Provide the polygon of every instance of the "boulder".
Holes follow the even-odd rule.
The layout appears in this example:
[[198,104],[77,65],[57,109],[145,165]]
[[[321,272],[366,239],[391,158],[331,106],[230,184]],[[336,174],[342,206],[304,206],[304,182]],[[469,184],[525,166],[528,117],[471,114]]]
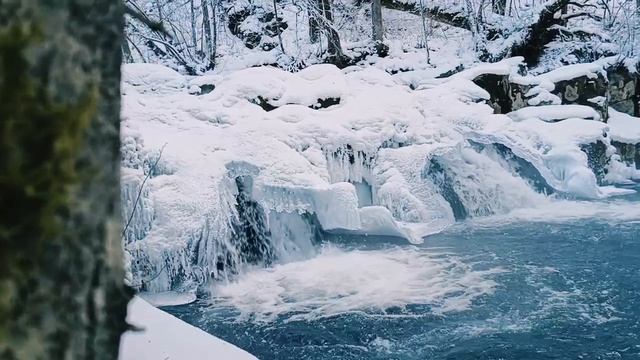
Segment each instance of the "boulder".
[[610,95],[609,105],[616,110],[636,117],[640,116],[638,109],[638,95],[638,75],[629,71],[627,67],[620,64],[607,69],[607,74],[609,81],[609,97]]

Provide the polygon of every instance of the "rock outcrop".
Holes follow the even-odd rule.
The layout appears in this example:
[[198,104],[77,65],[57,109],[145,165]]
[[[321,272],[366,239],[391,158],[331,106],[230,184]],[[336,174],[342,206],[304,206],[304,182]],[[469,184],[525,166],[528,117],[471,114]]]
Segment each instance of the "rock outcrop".
[[552,72],[535,76],[522,76],[522,72],[516,75],[482,74],[478,76],[472,81],[489,92],[490,98],[488,102],[494,109],[495,113],[507,113],[529,106],[552,105],[582,105],[591,107],[601,115],[601,120],[606,122],[608,118],[608,110],[609,106],[619,111],[636,117],[640,116],[640,83],[638,79],[638,73],[630,71],[628,67],[616,61],[611,60],[587,64],[572,65],[557,69]]

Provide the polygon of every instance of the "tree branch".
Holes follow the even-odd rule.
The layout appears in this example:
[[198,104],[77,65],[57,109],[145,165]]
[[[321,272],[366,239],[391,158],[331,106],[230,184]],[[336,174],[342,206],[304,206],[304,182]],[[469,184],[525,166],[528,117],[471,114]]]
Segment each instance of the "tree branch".
[[602,18],[598,16],[591,13],[585,12],[578,12],[580,13],[564,14],[560,17],[563,20],[568,20],[573,18],[582,17],[588,17],[601,22]]
[[163,26],[162,22],[154,21],[149,18],[142,12],[138,9],[135,9],[130,6],[130,2],[125,5],[125,13],[135,19],[147,26],[150,30],[161,33],[166,36],[171,37],[171,36]]
[[567,5],[575,6],[579,8],[592,7],[597,9],[598,7],[595,5],[594,4],[580,3],[572,1],[569,1]]
[[162,153],[166,145],[166,142],[162,147],[158,156],[154,163],[150,168],[145,177],[140,187],[133,205],[133,209],[123,230],[121,236],[124,237],[129,226],[134,216],[137,205],[139,201],[145,184],[156,167],[162,155]]

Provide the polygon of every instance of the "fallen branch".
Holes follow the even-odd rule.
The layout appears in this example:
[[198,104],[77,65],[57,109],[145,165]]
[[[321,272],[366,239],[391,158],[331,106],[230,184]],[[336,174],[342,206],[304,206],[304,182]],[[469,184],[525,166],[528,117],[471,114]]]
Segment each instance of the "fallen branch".
[[155,169],[162,155],[162,153],[166,145],[166,142],[162,147],[158,156],[154,163],[150,168],[145,177],[139,189],[135,200],[133,205],[133,209],[123,230],[121,236],[124,237],[128,228],[129,228],[131,222],[134,216],[137,205],[139,201],[145,184]]
[[580,13],[564,14],[561,17],[561,19],[566,21],[567,20],[578,17],[588,17],[598,21],[602,21],[602,18],[598,16],[591,13],[585,12],[578,12]]
[[[132,3],[126,3],[125,6],[125,13],[135,19],[147,26],[150,30],[161,33],[169,37],[171,37],[167,30],[166,30],[161,22],[156,21],[152,20],[143,13],[139,8],[135,9],[129,5]],[[134,4],[135,8],[137,6]]]

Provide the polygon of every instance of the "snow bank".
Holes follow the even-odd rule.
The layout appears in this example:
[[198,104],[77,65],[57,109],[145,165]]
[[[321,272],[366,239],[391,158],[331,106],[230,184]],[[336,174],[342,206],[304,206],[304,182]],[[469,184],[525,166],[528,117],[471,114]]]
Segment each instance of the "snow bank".
[[623,143],[634,144],[639,142],[640,138],[640,118],[637,118],[624,113],[619,112],[609,107],[609,118],[608,123],[612,140],[618,141]]
[[516,76],[512,76],[511,81],[523,85],[536,85],[553,84],[562,81],[569,80],[584,76],[590,79],[594,79],[598,77],[599,74],[607,75],[605,69],[621,59],[617,56],[610,57],[606,57],[590,63],[575,64],[571,65],[566,65],[539,75]]
[[545,121],[558,121],[571,118],[588,119],[599,121],[601,116],[591,107],[580,105],[544,105],[546,106],[525,107],[509,113],[508,116],[516,121],[520,121],[533,118]]
[[127,322],[142,330],[139,331],[128,330],[121,338],[119,360],[156,360],[161,359],[184,360],[197,359],[202,360],[206,359],[245,360],[256,359],[253,355],[182,321],[173,316],[154,307],[139,297],[134,297],[129,304],[128,309]]
[[509,75],[516,74],[518,67],[524,64],[524,57],[515,57],[509,58],[493,63],[482,63],[452,76],[452,78],[464,78],[468,80],[473,80],[479,76],[484,74],[503,75]]

